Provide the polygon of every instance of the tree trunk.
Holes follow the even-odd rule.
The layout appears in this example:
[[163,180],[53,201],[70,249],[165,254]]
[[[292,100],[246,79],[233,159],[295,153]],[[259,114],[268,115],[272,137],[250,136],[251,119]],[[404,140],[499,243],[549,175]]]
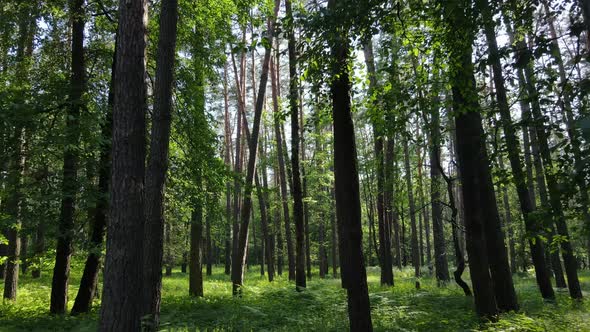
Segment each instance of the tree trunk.
[[568,287],[571,297],[575,299],[579,299],[583,298],[577,273],[577,262],[574,255],[564,214],[558,185],[556,176],[553,172],[553,164],[548,143],[547,134],[544,127],[544,120],[538,100],[538,96],[536,90],[532,62],[529,62],[525,68],[525,76],[527,83],[528,94],[532,103],[532,112],[535,130],[539,145],[539,151],[543,162],[545,178],[547,182],[547,187],[549,195],[549,202],[551,207],[552,213],[551,219],[553,219],[557,227],[557,232],[563,240],[560,243],[566,273],[568,281]]
[[[332,35],[329,41],[332,57],[332,78],[330,86],[330,90],[332,101],[332,113],[334,124],[334,166],[336,211],[340,238],[339,245],[342,268],[342,285],[347,290],[350,331],[372,331],[372,325],[365,266],[362,250],[361,210],[357,166],[357,157],[354,127],[352,119],[350,94],[351,88],[348,71],[349,47],[348,34],[341,31]],[[328,12],[336,13],[344,8],[334,0],[328,0]]]
[[[230,152],[232,148],[231,131],[230,126],[229,103],[228,80],[228,67],[226,62],[223,75],[224,81],[223,85],[224,107],[224,131],[225,149],[224,160],[227,167],[231,169],[232,162],[230,156]],[[229,180],[226,183],[226,218],[225,247],[224,251],[225,257],[224,273],[229,276],[231,267],[231,250],[232,246],[231,237],[231,226],[232,222],[231,213],[231,186]]]
[[411,233],[411,246],[412,262],[414,267],[415,287],[420,290],[420,281],[419,279],[421,274],[420,267],[420,256],[418,240],[418,231],[416,223],[416,212],[413,192],[412,183],[412,171],[410,167],[410,159],[408,142],[408,138],[404,138],[403,142],[405,173],[408,196]]
[[152,127],[145,183],[145,222],[143,252],[143,289],[144,297],[142,317],[147,316],[145,327],[150,331],[158,330],[161,298],[161,284],[163,248],[164,208],[164,194],[168,163],[170,132],[172,113],[172,95],[174,80],[174,74],[178,12],[178,0],[163,0],[161,5],[158,46],[156,64],[156,75],[154,91],[154,105],[152,119]]
[[105,260],[104,282],[99,331],[136,331],[140,329],[141,310],[144,299],[142,289],[143,236],[145,207],[144,202],[144,192],[146,145],[146,126],[145,115],[147,108],[145,76],[146,70],[145,62],[147,23],[147,0],[119,0],[119,18],[116,69],[117,84],[115,85],[113,117],[112,164],[110,199],[110,218],[108,223],[107,252]]
[[[541,238],[541,229],[535,221],[531,219],[531,215],[534,211],[534,207],[527,187],[525,176],[520,158],[519,144],[512,122],[505,86],[497,43],[493,18],[492,11],[487,1],[478,0],[479,5],[483,15],[483,24],[486,37],[489,48],[490,58],[492,65],[494,83],[496,88],[497,102],[507,146],[508,155],[512,171],[514,184],[517,190],[520,205],[527,232],[533,237],[529,239],[529,244],[533,261],[537,283],[544,299],[554,299],[554,294],[551,287],[549,271],[545,264],[544,249],[543,242]],[[505,304],[498,298],[499,308],[504,311],[515,310],[516,299],[510,299],[511,295],[506,297],[507,301]],[[496,285],[497,289],[501,285]]]
[[[4,210],[10,226],[6,233],[8,244],[6,248],[6,260],[5,267],[1,266],[4,276],[4,289],[3,298],[16,301],[19,275],[19,263],[21,251],[20,230],[22,223],[23,204],[22,181],[26,157],[26,132],[24,120],[17,119],[11,139],[13,143],[9,156],[6,182],[7,196]],[[18,77],[23,79],[22,85],[17,88],[23,91],[29,79],[30,61],[33,51],[33,41],[36,30],[36,8],[25,7],[20,9],[18,26],[19,34],[16,53],[16,69]],[[20,103],[25,104],[25,100],[19,100]]]
[[205,224],[205,233],[206,261],[206,276],[212,276],[213,253],[211,233],[211,223],[214,217],[214,204],[216,203],[216,199],[212,197],[212,195],[208,193],[207,200]]
[[332,188],[329,193],[330,197],[331,207],[333,207],[330,212],[331,239],[331,247],[332,269],[332,274],[333,278],[338,278],[338,267],[339,263],[338,248],[339,247],[338,242],[338,237],[336,216],[336,212],[334,211],[335,205],[335,196],[334,191]]
[[194,207],[191,218],[190,243],[189,274],[189,296],[202,297],[203,295],[202,257],[202,249],[203,243],[202,239],[203,227],[203,208],[201,198],[196,198]]
[[289,280],[295,280],[296,276],[295,257],[293,250],[292,236],[289,209],[287,189],[287,178],[285,166],[282,137],[280,127],[280,115],[278,95],[279,84],[275,67],[274,62],[271,60],[271,79],[274,120],[274,126],[279,170],[280,186],[280,195],[283,212],[285,233],[287,248]]
[[303,196],[301,182],[299,154],[300,150],[300,137],[298,101],[299,97],[297,66],[296,44],[293,24],[294,24],[291,4],[291,0],[285,0],[288,42],[289,66],[289,102],[291,117],[291,144],[292,186],[292,193],[294,202],[293,209],[293,217],[295,225],[296,245],[296,288],[306,288],[306,269],[305,234],[305,227],[303,205]]
[[[268,47],[265,52],[256,107],[254,114],[254,121],[249,144],[249,155],[243,202],[241,212],[241,222],[238,245],[238,249],[234,254],[232,261],[232,293],[235,295],[241,294],[241,287],[243,284],[244,268],[247,255],[246,254],[248,239],[250,216],[252,205],[252,191],[256,162],[257,157],[258,141],[262,111],[265,95],[272,50],[269,45],[272,45],[275,21],[268,20],[268,27],[269,32],[268,39]],[[278,12],[280,0],[275,0],[275,18]]]
[[[379,237],[379,261],[381,265],[381,285],[393,285],[393,275],[391,257],[390,242],[387,235],[388,229],[386,225],[385,210],[385,192],[384,145],[383,141],[385,134],[381,124],[382,120],[378,119],[372,122],[373,130],[374,149],[376,166],[377,190],[377,217]],[[372,40],[370,39],[363,45],[366,66],[369,76],[369,95],[373,95],[377,90],[377,81],[373,50]],[[378,112],[376,103],[371,107],[375,108],[374,112]]]
[[[443,10],[447,22],[446,32],[447,48],[451,52],[450,56],[457,61],[451,69],[450,77],[453,94],[453,109],[455,116],[457,151],[462,188],[467,240],[467,250],[469,257],[470,271],[474,293],[476,310],[479,316],[492,320],[497,320],[498,310],[493,282],[490,273],[490,263],[488,259],[488,248],[486,236],[486,220],[482,214],[482,207],[487,203],[480,194],[480,185],[486,185],[487,178],[482,178],[481,168],[489,169],[481,121],[480,108],[475,83],[472,60],[472,44],[474,37],[474,27],[468,22],[467,7],[463,0],[453,5],[446,5]],[[460,33],[461,38],[457,38]]]
[[111,73],[111,79],[108,98],[108,105],[106,117],[101,129],[101,133],[102,141],[100,145],[100,152],[98,182],[98,196],[92,219],[91,227],[92,227],[90,239],[91,249],[85,263],[83,274],[75,301],[70,314],[74,316],[82,313],[86,313],[90,311],[97,287],[100,268],[100,262],[108,211],[108,194],[111,169],[111,149],[112,125],[112,114],[114,91],[116,60],[116,51],[114,52]]

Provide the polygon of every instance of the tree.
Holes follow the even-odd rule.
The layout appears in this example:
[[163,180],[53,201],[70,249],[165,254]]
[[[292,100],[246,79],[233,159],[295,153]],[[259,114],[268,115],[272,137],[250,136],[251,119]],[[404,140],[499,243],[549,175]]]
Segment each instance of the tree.
[[348,33],[343,23],[336,24],[338,15],[345,9],[348,2],[338,2],[332,0],[328,1],[328,20],[335,29],[328,40],[332,59],[330,64],[331,74],[330,91],[332,103],[332,114],[334,125],[334,163],[336,214],[338,225],[340,261],[342,272],[342,285],[347,290],[348,310],[351,331],[372,331],[372,325],[365,266],[362,249],[361,213],[356,147],[354,128],[351,115],[351,102],[350,98],[351,86],[348,70],[349,52]]
[[147,3],[145,0],[119,0],[119,19],[116,67],[115,74],[117,81],[115,85],[113,115],[112,170],[110,197],[110,217],[107,229],[107,241],[104,277],[104,281],[99,330],[104,331],[135,331],[140,329],[140,318],[143,301],[143,294],[141,290],[142,266],[142,253],[144,222],[144,213],[145,149],[145,128],[146,96],[145,75]]
[[145,183],[145,222],[143,246],[143,289],[145,298],[142,316],[150,315],[148,329],[155,330],[159,324],[159,316],[161,297],[161,279],[163,247],[164,211],[164,192],[168,162],[171,118],[172,114],[172,93],[174,80],[173,76],[176,50],[176,42],[178,11],[178,0],[166,0],[161,3],[158,49],[156,64],[156,77],[154,91],[154,107],[152,119],[152,127],[150,143],[150,153],[148,158]]

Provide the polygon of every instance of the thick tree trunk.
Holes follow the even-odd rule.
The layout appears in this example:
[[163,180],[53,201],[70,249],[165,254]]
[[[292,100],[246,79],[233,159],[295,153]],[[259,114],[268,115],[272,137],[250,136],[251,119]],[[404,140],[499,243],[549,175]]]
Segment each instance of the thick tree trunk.
[[411,233],[411,249],[412,263],[414,267],[415,287],[420,290],[420,281],[419,279],[421,274],[420,257],[418,239],[418,231],[416,221],[416,211],[412,183],[412,171],[410,165],[410,159],[408,142],[408,138],[404,138],[403,142],[405,174],[409,205],[409,209]]
[[[529,239],[529,244],[533,261],[537,283],[543,297],[549,299],[555,298],[551,286],[549,270],[545,263],[545,259],[543,242],[541,238],[541,230],[540,225],[533,220],[531,215],[534,211],[534,206],[531,200],[521,162],[519,149],[520,145],[513,126],[507,96],[497,43],[492,11],[487,1],[479,0],[477,1],[482,12],[484,29],[489,49],[489,55],[492,65],[494,84],[496,88],[497,103],[505,137],[508,154],[513,176],[513,180],[517,190],[521,210],[527,232],[533,237]],[[513,305],[517,301],[510,299],[507,303],[503,303],[499,298],[498,303],[500,309],[505,311],[517,309]],[[506,297],[508,300],[511,296]]]
[[143,236],[145,207],[144,202],[144,192],[146,145],[146,126],[145,115],[147,108],[145,76],[146,66],[147,0],[120,0],[116,69],[117,82],[114,95],[112,157],[112,171],[110,195],[110,217],[108,225],[107,252],[105,260],[104,282],[99,331],[138,331],[140,327],[141,310],[144,299],[142,289]]
[[296,44],[293,24],[294,24],[291,4],[291,0],[285,0],[288,42],[289,68],[289,102],[291,117],[291,147],[292,187],[292,193],[294,202],[293,209],[293,217],[295,225],[296,245],[296,288],[306,288],[306,269],[305,234],[305,227],[303,205],[303,196],[301,183],[300,164],[299,158],[300,146],[299,111],[298,105],[299,93],[298,84],[297,65]]
[[152,118],[152,127],[145,183],[145,222],[143,252],[143,284],[144,302],[142,317],[148,316],[145,320],[145,328],[151,331],[157,330],[159,323],[159,317],[161,298],[161,284],[163,248],[164,206],[164,193],[168,163],[170,132],[172,113],[172,93],[174,81],[174,70],[178,13],[178,0],[163,0],[161,4],[159,36],[156,64],[156,75],[154,93],[154,106]]
[[[357,157],[354,127],[352,119],[350,94],[351,88],[348,71],[349,45],[347,33],[340,32],[331,36],[330,45],[332,57],[332,80],[330,86],[332,102],[332,113],[334,124],[334,165],[336,210],[340,239],[339,243],[342,268],[342,286],[347,289],[348,305],[348,311],[351,331],[372,331],[372,325],[365,266],[362,250],[361,210],[357,166]],[[343,8],[334,0],[328,0],[328,12],[336,13]]]
[[445,6],[443,11],[448,25],[446,29],[447,47],[451,53],[451,58],[456,59],[456,63],[451,69],[450,77],[453,94],[453,110],[455,117],[457,151],[463,195],[465,222],[470,269],[476,309],[479,316],[496,321],[498,312],[494,286],[490,273],[490,263],[488,259],[487,229],[485,225],[486,221],[482,209],[487,202],[480,193],[480,186],[485,186],[488,179],[482,177],[481,168],[489,169],[481,121],[480,108],[475,83],[472,60],[472,44],[474,37],[474,28],[468,21],[468,7],[463,0]]

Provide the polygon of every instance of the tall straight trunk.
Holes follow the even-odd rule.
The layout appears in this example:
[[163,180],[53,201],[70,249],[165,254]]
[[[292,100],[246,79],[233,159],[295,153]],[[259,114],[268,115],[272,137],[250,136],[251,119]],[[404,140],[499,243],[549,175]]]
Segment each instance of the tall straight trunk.
[[410,159],[408,142],[408,138],[404,138],[403,142],[405,174],[409,205],[409,210],[411,233],[411,249],[412,261],[414,268],[415,286],[418,290],[420,287],[420,281],[419,279],[421,274],[420,267],[420,257],[418,239],[418,231],[416,221],[416,211],[414,198],[412,184],[412,171],[410,165]]
[[330,199],[332,209],[330,209],[330,215],[331,237],[331,247],[332,269],[332,274],[333,278],[338,278],[338,270],[339,262],[338,249],[339,245],[338,244],[339,240],[337,228],[336,213],[334,210],[335,206],[335,196],[334,191],[332,188],[329,193]]
[[[531,215],[534,211],[534,207],[527,186],[525,175],[523,171],[519,150],[520,144],[515,132],[511,117],[499,53],[496,39],[495,28],[492,11],[488,2],[481,0],[477,0],[482,13],[484,30],[488,44],[493,73],[494,84],[496,88],[497,105],[501,118],[502,125],[506,141],[507,150],[512,171],[514,184],[517,190],[520,206],[526,229],[528,234],[532,236],[529,240],[529,244],[534,265],[537,284],[541,292],[542,298],[550,299],[554,298],[554,293],[551,287],[549,270],[545,263],[545,259],[543,242],[541,236],[541,228],[539,224],[533,220]],[[516,310],[516,299],[510,299],[509,295],[508,302],[504,303],[498,299],[499,308],[504,311]]]
[[190,239],[189,271],[189,296],[202,297],[203,295],[202,255],[202,249],[203,243],[202,239],[203,227],[203,205],[201,198],[196,198],[195,200],[191,218]]
[[85,91],[84,30],[85,26],[84,15],[84,0],[75,0],[70,2],[70,14],[72,25],[71,66],[70,89],[68,98],[69,106],[66,113],[66,125],[65,130],[66,144],[64,149],[62,193],[59,227],[59,231],[57,239],[56,258],[53,273],[50,303],[50,312],[54,314],[63,314],[67,311],[69,277],[74,233],[75,202],[79,184],[77,179],[78,163],[78,148],[80,137],[80,112],[84,107],[82,98]]
[[292,237],[287,188],[287,179],[284,152],[284,147],[281,132],[280,116],[278,92],[279,91],[278,72],[275,68],[274,61],[271,61],[271,65],[270,69],[271,73],[271,83],[273,106],[273,113],[276,144],[279,171],[280,185],[280,195],[283,212],[285,234],[287,249],[289,280],[295,280],[296,276],[295,257],[293,247]]
[[211,277],[212,273],[213,255],[213,250],[211,234],[211,224],[215,216],[214,211],[214,204],[216,204],[217,200],[215,196],[211,194],[207,194],[207,199],[205,225],[205,234],[206,268],[206,275]]
[[156,75],[154,91],[154,107],[152,117],[152,126],[150,144],[145,183],[145,221],[143,251],[143,291],[145,299],[143,308],[142,317],[148,316],[146,328],[151,331],[157,330],[159,323],[159,318],[161,298],[161,277],[163,250],[164,204],[164,194],[169,155],[169,146],[172,109],[172,93],[174,81],[174,66],[175,60],[178,11],[178,0],[163,0],[161,4],[159,36],[156,64]]
[[8,170],[8,186],[10,193],[5,205],[7,205],[6,212],[11,222],[11,226],[7,232],[8,245],[4,281],[4,288],[3,299],[16,300],[19,276],[19,265],[21,250],[21,242],[19,230],[22,222],[22,180],[25,161],[25,131],[20,125],[15,128],[16,139]]
[[[330,86],[334,127],[334,166],[336,211],[340,238],[339,246],[342,269],[342,285],[347,290],[349,322],[351,331],[372,331],[372,325],[366,275],[362,247],[361,209],[359,189],[355,135],[351,111],[351,84],[348,71],[349,47],[348,34],[341,31],[332,35],[329,41],[332,57],[331,69],[333,74]],[[343,9],[341,3],[334,0],[328,0],[328,12],[335,13]]]
[[430,228],[428,204],[426,203],[426,199],[424,194],[423,175],[423,169],[422,156],[419,164],[418,175],[418,180],[419,194],[422,207],[422,211],[424,226],[424,235],[426,247],[425,249],[426,251],[426,263],[430,269],[432,257],[431,256]]
[[275,0],[274,17],[268,20],[268,44],[264,57],[254,118],[253,128],[249,142],[249,155],[243,202],[240,219],[241,221],[238,245],[238,250],[234,253],[232,261],[232,293],[235,295],[241,294],[241,286],[243,285],[244,269],[246,259],[250,217],[252,205],[252,190],[257,157],[258,143],[258,139],[263,106],[264,102],[270,64],[270,60],[272,51],[271,47],[273,40],[275,22],[280,4],[280,0]]
[[[263,200],[265,204],[266,215],[266,219],[262,219],[263,223],[262,226],[263,236],[265,240],[265,251],[268,277],[270,282],[274,281],[275,267],[275,252],[274,254],[275,247],[274,234],[272,233],[273,227],[271,227],[271,222],[269,214],[271,209],[270,204],[269,192],[267,176],[267,170],[266,157],[265,162],[261,168],[262,174],[262,186]],[[267,141],[266,134],[263,149],[263,154],[267,157]]]
[[[516,261],[516,251],[515,246],[513,226],[513,222],[510,204],[510,201],[508,193],[508,189],[506,185],[502,185],[499,191],[501,191],[502,195],[502,200],[504,211],[504,220],[505,226],[508,230],[510,261],[511,271],[513,274],[516,273],[517,264]],[[498,155],[498,164],[501,170],[505,170],[502,155]]]
[[[441,181],[440,148],[441,143],[440,122],[440,113],[436,101],[434,106],[431,111],[430,146],[429,154],[431,185],[431,203],[434,249],[435,273],[437,281],[439,285],[450,281],[449,268],[447,258],[444,231],[442,203]],[[457,248],[455,248],[457,257],[459,258]],[[449,203],[454,205],[454,201]],[[454,237],[458,236],[454,233]],[[461,253],[461,259],[463,254]]]
[[485,148],[485,140],[481,120],[481,111],[476,90],[472,58],[472,44],[474,37],[474,28],[469,21],[469,7],[466,1],[461,0],[450,3],[446,3],[443,8],[443,14],[446,18],[446,45],[452,59],[457,59],[449,72],[453,95],[453,109],[455,121],[457,150],[463,195],[465,222],[471,278],[474,292],[476,311],[480,317],[493,320],[497,319],[498,310],[494,286],[490,272],[490,263],[488,259],[489,250],[486,236],[487,228],[485,224],[487,220],[483,215],[482,209],[484,205],[489,203],[480,195],[481,185],[486,186],[487,178],[482,178],[481,167],[489,171],[487,155]]
[[321,279],[325,278],[328,271],[328,265],[327,252],[325,242],[326,242],[325,219],[325,215],[320,215],[318,234],[319,251],[318,255],[319,265],[319,275]]
[[99,327],[99,331],[139,331],[144,298],[142,290],[143,235],[145,206],[144,194],[146,144],[146,126],[145,115],[147,108],[145,76],[146,64],[147,0],[120,0],[116,67],[115,76],[117,80],[114,92],[112,156],[110,199],[110,217],[107,228],[108,232],[104,276],[104,283]]
[[98,196],[92,219],[91,227],[92,227],[90,239],[91,249],[86,260],[82,277],[76,298],[71,311],[71,315],[76,315],[89,312],[91,308],[98,282],[98,278],[100,270],[100,262],[108,211],[108,194],[111,169],[111,149],[112,125],[112,114],[114,91],[116,60],[116,50],[113,56],[106,117],[101,129],[101,138],[98,177]]
[[297,70],[297,65],[296,44],[294,30],[294,23],[292,11],[291,0],[285,0],[288,42],[289,68],[289,102],[291,117],[291,152],[292,182],[292,193],[294,202],[293,207],[293,217],[295,225],[296,245],[296,287],[306,288],[306,269],[305,234],[305,226],[303,206],[303,195],[301,181],[299,153],[300,151],[300,140],[299,111],[298,104],[299,94]]
[[[391,251],[388,247],[391,246],[387,236],[388,228],[386,225],[385,206],[385,181],[384,158],[384,140],[385,134],[379,119],[372,122],[373,129],[374,151],[375,155],[377,186],[377,217],[379,237],[379,261],[381,265],[381,285],[393,285],[393,277]],[[373,50],[372,39],[370,39],[363,45],[366,66],[369,76],[369,94],[372,95],[377,92],[377,81]],[[376,108],[373,112],[379,112]],[[376,104],[372,107],[377,108]]]
[[[562,57],[557,34],[554,24],[554,20],[549,11],[549,7],[547,1],[543,1],[550,33],[552,46],[552,55],[557,65],[560,79],[561,90],[559,105],[566,120],[568,136],[570,140],[574,159],[575,175],[574,179],[579,189],[579,198],[580,208],[583,216],[587,234],[589,260],[590,258],[590,198],[588,192],[588,184],[584,177],[584,153],[588,151],[582,151],[579,134],[576,130],[575,118],[573,112],[568,84],[568,80]],[[588,31],[587,39],[590,43],[590,0],[582,0],[585,23]],[[590,44],[586,46],[590,49]]]
[[269,234],[267,210],[266,195],[262,186],[258,174],[256,176],[256,187],[261,218],[262,238],[262,251],[263,259],[261,262],[261,275],[264,275],[264,271],[263,267],[264,263],[264,256],[265,256],[268,268],[268,274],[269,282],[272,282],[274,278],[274,269],[272,255],[272,251],[269,239],[270,238]]
[[[7,197],[3,209],[7,216],[10,226],[5,233],[8,243],[6,250],[6,260],[5,267],[1,266],[4,274],[4,289],[3,298],[16,301],[19,275],[19,264],[21,247],[20,230],[22,223],[23,204],[22,181],[24,171],[26,154],[26,123],[17,119],[12,134],[10,138],[12,146],[9,150],[6,181]],[[26,7],[20,10],[18,26],[19,34],[16,53],[16,69],[18,76],[23,79],[22,85],[17,88],[23,90],[29,80],[30,61],[27,61],[32,57],[33,47],[33,38],[36,31],[36,24],[35,9]],[[26,103],[23,99],[18,102]]]
[[[282,234],[281,229],[281,221],[279,208],[275,206],[274,211],[274,227],[276,238],[276,246],[277,268],[277,274],[282,277],[283,265],[283,247],[284,247]],[[277,176],[278,172],[275,166],[274,175],[274,181],[275,187],[278,187],[280,181]]]
[[[224,136],[225,148],[224,161],[227,167],[231,168],[232,163],[230,153],[232,146],[230,123],[229,106],[228,77],[228,67],[226,62],[224,69],[223,79],[224,113]],[[231,267],[231,250],[232,246],[231,237],[231,185],[228,180],[226,183],[226,209],[225,211],[226,221],[224,257],[225,258],[224,273],[229,276]]]
[[529,62],[525,68],[525,77],[528,94],[531,100],[535,131],[539,146],[539,150],[544,166],[544,171],[549,197],[549,201],[552,212],[551,218],[555,223],[557,227],[557,232],[563,240],[560,243],[570,296],[575,299],[579,299],[583,298],[577,273],[577,262],[573,252],[573,249],[561,202],[559,187],[556,176],[553,172],[553,164],[548,143],[547,133],[544,127],[544,118],[538,100],[538,93],[535,86],[535,80],[533,70],[533,63]]
[[[241,82],[246,81],[242,78],[245,74],[245,54],[242,50],[240,63],[241,65],[239,73],[237,69],[233,52],[232,55],[232,61],[238,100],[238,114],[236,117],[236,132],[234,171],[236,175],[234,179],[233,208],[232,215],[232,232],[231,269],[233,269],[235,256],[238,249],[238,245],[240,228],[239,220],[240,212],[240,198],[241,188],[242,166],[242,131],[243,122],[240,115],[241,114],[245,113],[245,92]],[[242,30],[242,43],[245,43],[246,33],[245,26]]]

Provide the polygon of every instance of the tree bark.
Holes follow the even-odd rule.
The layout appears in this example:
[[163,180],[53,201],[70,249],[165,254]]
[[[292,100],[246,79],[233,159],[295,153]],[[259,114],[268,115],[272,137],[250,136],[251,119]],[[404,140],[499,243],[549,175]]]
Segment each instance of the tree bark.
[[241,212],[241,222],[238,245],[238,250],[234,254],[232,261],[232,292],[235,296],[241,294],[241,286],[243,285],[244,269],[246,258],[250,217],[252,205],[252,190],[257,157],[258,141],[262,111],[265,95],[272,50],[270,46],[273,40],[275,22],[280,4],[280,0],[275,0],[274,18],[268,20],[268,47],[265,52],[262,69],[256,107],[254,114],[254,121],[249,144],[249,155],[243,202]]
[[279,171],[280,185],[280,195],[283,212],[285,233],[287,249],[289,280],[295,280],[296,276],[295,257],[293,247],[291,226],[288,201],[286,168],[284,158],[284,149],[280,126],[280,115],[278,95],[279,84],[277,76],[277,72],[275,69],[274,63],[271,59],[271,64],[270,68],[271,74],[271,82],[273,106],[273,113],[276,144]]
[[172,95],[174,80],[174,74],[178,12],[178,0],[163,0],[161,5],[158,46],[156,64],[156,75],[154,93],[154,106],[152,118],[152,127],[145,183],[145,222],[143,252],[143,291],[145,299],[143,308],[142,317],[149,316],[145,320],[145,327],[152,332],[158,328],[161,297],[161,284],[163,248],[164,208],[164,194],[168,164],[170,131],[172,115]]
[[[533,261],[537,283],[543,297],[547,299],[553,299],[554,295],[551,285],[549,271],[545,263],[545,257],[540,225],[531,219],[534,209],[528,189],[520,158],[520,153],[519,149],[520,145],[512,123],[499,52],[497,44],[492,10],[487,1],[477,0],[482,13],[484,29],[489,49],[489,55],[492,65],[494,84],[496,88],[497,105],[501,118],[502,125],[506,141],[506,145],[513,176],[513,180],[517,190],[521,210],[527,232],[533,237],[529,239],[529,244]],[[509,299],[507,303],[503,303],[498,299],[499,308],[504,311],[515,310],[515,306],[516,300]]]
[[421,275],[420,257],[418,239],[418,231],[416,223],[416,211],[414,198],[412,184],[412,171],[410,167],[410,158],[409,153],[408,138],[404,138],[403,144],[405,173],[408,197],[411,233],[411,248],[412,262],[414,267],[415,287],[420,290],[420,281],[419,279]]
[[202,257],[202,249],[203,243],[202,239],[203,227],[203,207],[201,198],[195,198],[194,206],[191,218],[190,243],[189,274],[189,296],[202,297],[203,295]]
[[119,0],[119,19],[116,68],[115,75],[117,82],[115,86],[113,116],[112,167],[110,198],[110,217],[108,225],[107,252],[105,260],[104,282],[99,331],[136,331],[140,329],[141,308],[144,300],[141,283],[142,277],[144,215],[145,211],[144,194],[146,143],[146,126],[145,115],[147,108],[145,76],[146,66],[147,0]]
[[[336,211],[340,238],[339,245],[342,268],[342,286],[347,289],[349,322],[351,331],[372,331],[372,325],[365,266],[362,250],[361,210],[357,166],[357,157],[354,127],[352,119],[350,94],[351,90],[351,84],[348,71],[349,51],[348,33],[340,31],[332,35],[329,41],[332,57],[332,79],[330,85],[330,90],[332,102],[332,113],[334,124],[334,166]],[[333,16],[345,8],[334,0],[328,0],[328,12]]]
[[[387,236],[388,230],[385,209],[385,181],[384,158],[384,141],[385,133],[383,129],[382,120],[378,119],[372,121],[375,159],[376,166],[377,190],[377,217],[379,237],[379,261],[381,265],[381,285],[393,286],[393,277],[391,253],[390,247],[391,247],[389,236]],[[377,90],[377,81],[373,50],[372,39],[369,39],[363,46],[365,61],[369,77],[369,95],[373,95]],[[378,105],[374,104],[374,112],[379,112]],[[374,117],[380,115],[374,113]]]
[[[440,115],[437,104],[437,101],[431,111],[430,146],[429,156],[430,164],[431,188],[431,204],[434,247],[435,275],[439,285],[450,281],[449,270],[447,258],[444,233],[443,214],[441,200],[442,198],[440,186],[441,175],[440,154],[441,135],[440,130]],[[463,257],[461,250],[458,253],[455,247],[455,254],[458,259]],[[458,269],[461,262],[459,261],[457,267]],[[449,203],[454,205],[454,201]],[[454,237],[458,236],[454,233]]]
[[100,267],[100,262],[108,211],[108,195],[111,167],[112,112],[113,106],[116,60],[117,56],[115,51],[113,57],[106,118],[101,128],[101,133],[102,141],[100,145],[100,149],[98,183],[98,197],[91,224],[92,229],[90,238],[91,248],[85,264],[83,274],[75,301],[71,311],[71,315],[75,316],[81,313],[86,313],[90,311],[97,287]]
[[299,111],[298,104],[299,94],[297,68],[296,42],[294,31],[294,23],[292,11],[291,0],[285,0],[288,43],[289,67],[289,102],[291,117],[291,145],[292,185],[293,189],[292,193],[294,202],[293,207],[293,217],[295,225],[296,245],[296,288],[306,288],[306,262],[305,239],[305,226],[303,206],[303,195],[301,181],[299,153],[300,151],[300,140]]

